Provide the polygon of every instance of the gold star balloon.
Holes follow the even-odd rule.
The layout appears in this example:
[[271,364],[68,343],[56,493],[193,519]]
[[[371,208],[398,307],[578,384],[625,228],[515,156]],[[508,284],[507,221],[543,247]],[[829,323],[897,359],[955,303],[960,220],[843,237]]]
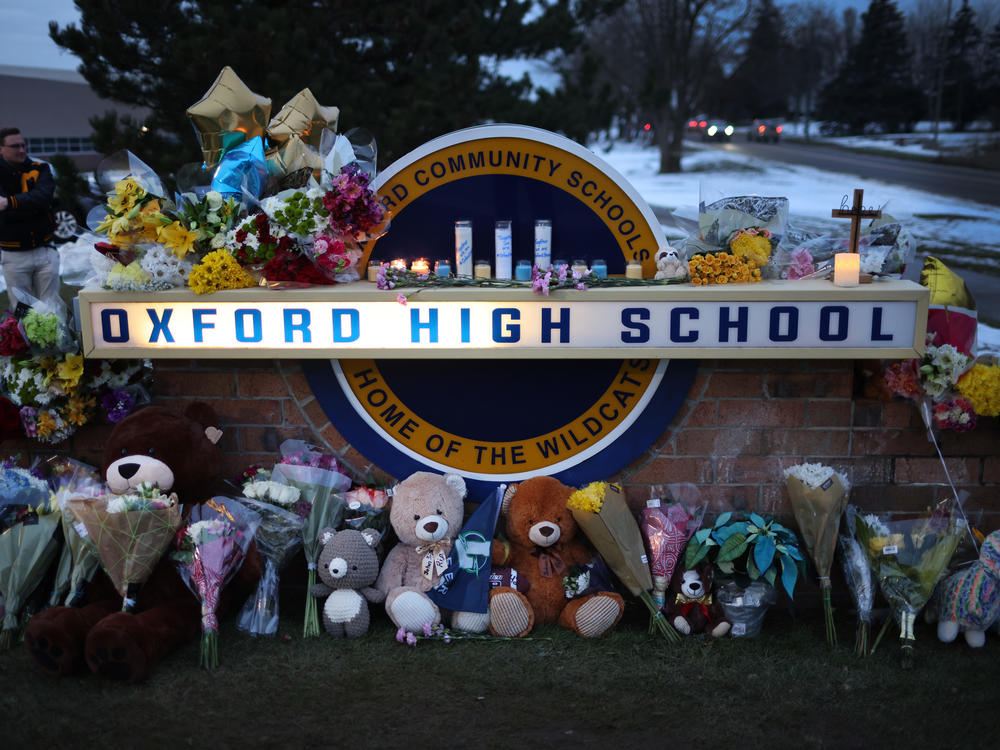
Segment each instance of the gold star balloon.
[[231,67],[226,66],[201,100],[188,108],[186,112],[192,122],[199,140],[206,165],[211,166],[217,163],[224,150],[257,136],[263,136],[270,115],[271,100],[255,93],[246,86]]
[[307,166],[314,173],[318,175],[322,165],[322,161],[317,151],[305,144],[298,135],[293,134],[281,145],[266,152],[266,158],[269,176],[281,178]]
[[339,108],[320,105],[310,90],[306,87],[287,102],[267,126],[267,135],[275,143],[282,144],[295,134],[308,146],[319,149],[323,129],[336,130],[339,114]]

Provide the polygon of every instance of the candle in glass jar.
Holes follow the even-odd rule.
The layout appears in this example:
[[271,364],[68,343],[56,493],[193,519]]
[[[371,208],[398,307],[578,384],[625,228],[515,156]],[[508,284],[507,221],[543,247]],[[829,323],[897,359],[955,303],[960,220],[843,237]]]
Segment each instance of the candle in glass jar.
[[449,277],[451,274],[451,265],[449,260],[445,259],[440,259],[435,262],[435,274],[439,277]]
[[534,264],[543,272],[549,268],[551,261],[551,243],[552,225],[551,220],[545,219],[535,221],[534,254]]
[[515,279],[519,281],[530,281],[532,277],[532,269],[531,262],[524,259],[516,261],[515,272]]
[[430,266],[429,261],[425,258],[420,258],[413,261],[410,271],[420,275],[428,275],[430,272]]
[[860,255],[856,253],[836,253],[835,257],[834,274],[833,283],[838,286],[847,287],[859,286],[860,260]]
[[588,267],[586,261],[581,259],[575,259],[572,264],[571,271],[578,272],[582,275],[586,275],[588,272]]
[[455,222],[455,232],[456,276],[463,277],[471,277],[473,273],[472,221],[468,220],[460,220]]
[[508,220],[498,220],[495,225],[495,249],[496,279],[507,280],[512,279],[512,262],[513,258],[512,237],[512,222]]
[[474,270],[474,277],[477,278],[487,279],[491,278],[491,266],[489,262],[485,260],[480,259],[475,261]]
[[374,283],[377,282],[378,273],[382,265],[380,261],[374,260],[369,261],[367,269],[367,280]]
[[643,279],[643,271],[641,262],[632,260],[634,261],[629,261],[626,267],[626,278],[633,279]]
[[608,271],[606,263],[604,259],[594,259],[591,264],[591,271],[594,276],[598,278],[606,279],[608,275]]
[[406,260],[401,258],[397,258],[390,261],[390,267],[396,270],[402,271],[406,270]]

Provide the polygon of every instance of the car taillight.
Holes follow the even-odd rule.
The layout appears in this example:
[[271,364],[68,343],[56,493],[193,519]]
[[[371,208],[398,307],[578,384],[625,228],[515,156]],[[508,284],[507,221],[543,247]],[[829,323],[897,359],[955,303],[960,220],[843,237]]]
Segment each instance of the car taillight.
[[779,125],[779,126],[776,127],[776,133],[780,134],[783,130],[783,127]]
[[757,129],[759,133],[764,133],[766,128],[764,125],[759,125]]
[[698,124],[700,128],[705,128],[707,125],[707,121],[701,120]]
[[690,120],[692,121],[689,121],[688,125],[690,128],[694,128],[698,127],[698,121],[694,120]]

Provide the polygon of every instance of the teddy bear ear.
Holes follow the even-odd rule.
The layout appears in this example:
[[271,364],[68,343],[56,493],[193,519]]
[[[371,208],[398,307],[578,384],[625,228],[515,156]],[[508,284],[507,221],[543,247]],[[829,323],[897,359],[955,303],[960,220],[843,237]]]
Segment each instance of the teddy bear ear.
[[319,539],[320,543],[324,546],[330,542],[337,533],[336,529],[331,527],[327,527],[321,531]]
[[467,493],[467,489],[465,481],[461,475],[454,473],[444,474],[445,483],[460,495],[460,498],[464,499]]
[[501,500],[501,515],[506,516],[509,510],[509,507],[512,499],[515,494],[518,487],[518,483],[512,483],[507,488]]
[[382,536],[378,530],[371,528],[364,528],[360,532],[365,541],[370,547],[375,548]]

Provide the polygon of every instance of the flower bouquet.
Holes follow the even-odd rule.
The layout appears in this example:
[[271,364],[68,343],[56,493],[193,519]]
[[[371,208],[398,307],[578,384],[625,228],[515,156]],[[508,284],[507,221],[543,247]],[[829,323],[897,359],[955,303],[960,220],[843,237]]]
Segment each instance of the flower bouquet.
[[253,473],[243,486],[244,496],[237,500],[259,515],[261,521],[256,532],[257,547],[264,561],[264,572],[255,593],[247,600],[237,617],[237,628],[253,635],[273,635],[277,633],[279,606],[279,575],[302,546],[302,533],[306,519],[294,512],[301,493],[296,487],[271,481],[267,471]]
[[[915,636],[913,628],[917,615],[929,600],[939,579],[943,576],[962,536],[967,530],[966,522],[958,518],[956,500],[951,498],[941,502],[933,509],[915,518],[898,519],[871,514],[863,515],[855,506],[848,506],[847,513],[848,526],[867,558],[870,569],[899,626],[904,667],[912,664]],[[871,649],[873,654],[888,625],[888,619]]]
[[784,471],[786,484],[795,518],[805,546],[815,565],[823,598],[827,643],[835,646],[837,640],[832,608],[830,574],[837,541],[837,533],[850,486],[845,476],[824,465],[807,463],[793,466]]
[[867,556],[858,541],[852,536],[841,534],[839,540],[843,570],[847,585],[855,604],[858,619],[856,627],[855,654],[860,657],[868,656],[870,645],[870,632],[874,595],[874,586]]
[[[342,523],[345,507],[343,493],[351,487],[351,479],[339,472],[336,459],[313,449],[302,441],[287,441],[281,445],[283,460],[274,466],[271,477],[274,481],[283,482],[300,490],[301,496],[296,511],[306,519],[302,531],[303,546],[308,568],[308,589],[316,583],[316,566],[322,546],[321,531],[327,527],[339,529]],[[320,631],[316,597],[307,596],[305,609],[303,637],[319,636]]]
[[69,327],[67,305],[59,298],[39,300],[16,288],[9,291],[18,301],[18,307],[14,316],[19,318],[19,329],[32,354],[41,356],[48,355],[59,355],[76,349],[76,340]]
[[78,533],[93,545],[104,569],[123,599],[122,611],[133,612],[137,590],[145,582],[168,547],[181,524],[180,509],[176,494],[164,495],[157,487],[141,484],[131,493],[123,495],[105,495],[94,498],[70,498],[65,505],[75,520]]
[[199,665],[207,670],[214,670],[218,665],[218,624],[216,612],[221,591],[236,573],[243,561],[248,547],[260,523],[260,517],[254,512],[233,499],[222,497],[216,497],[192,508],[188,524],[178,536],[178,550],[172,555],[186,584],[201,601],[202,631]]
[[643,538],[635,518],[626,503],[620,487],[606,482],[593,482],[586,487],[573,492],[567,501],[567,505],[581,529],[610,568],[631,593],[642,601],[650,612],[653,624],[668,641],[680,641],[680,636],[664,616],[650,594],[653,584],[648,561],[644,552]]
[[54,606],[62,604],[75,607],[82,603],[84,588],[100,565],[100,561],[93,547],[81,536],[67,507],[69,498],[97,498],[109,492],[95,468],[66,457],[49,459],[51,471],[49,482],[53,493],[53,499],[60,511],[64,544],[57,568],[49,605]]
[[11,517],[16,515],[24,508],[36,506],[48,501],[50,493],[48,483],[35,471],[17,466],[11,458],[0,461],[0,531],[12,523]]
[[[16,505],[18,512],[14,518],[8,518],[0,534],[0,589],[3,593],[5,609],[0,632],[0,650],[9,650],[19,627],[19,617],[27,599],[39,585],[58,553],[58,540],[56,536],[60,520],[57,506],[48,502],[48,492],[46,487],[44,500],[38,505]],[[37,495],[25,491],[25,486],[12,477],[24,475],[7,465],[0,475],[0,483],[6,482],[18,489],[18,503]],[[34,483],[30,482],[26,486],[34,490]],[[8,496],[0,494],[6,505]]]
[[688,541],[701,525],[705,510],[704,504],[686,504],[678,500],[664,502],[659,497],[649,500],[639,516],[639,523],[646,545],[653,585],[652,599],[661,611],[665,605],[666,593],[677,563]]
[[747,268],[749,275],[748,281],[759,280],[759,275],[755,280],[753,272],[768,269],[768,276],[773,267],[772,258],[785,234],[788,214],[788,199],[783,197],[738,196],[722,197],[710,202],[703,196],[699,208],[699,236],[688,241],[688,254],[691,259],[697,256],[723,256],[723,261],[738,269]]

